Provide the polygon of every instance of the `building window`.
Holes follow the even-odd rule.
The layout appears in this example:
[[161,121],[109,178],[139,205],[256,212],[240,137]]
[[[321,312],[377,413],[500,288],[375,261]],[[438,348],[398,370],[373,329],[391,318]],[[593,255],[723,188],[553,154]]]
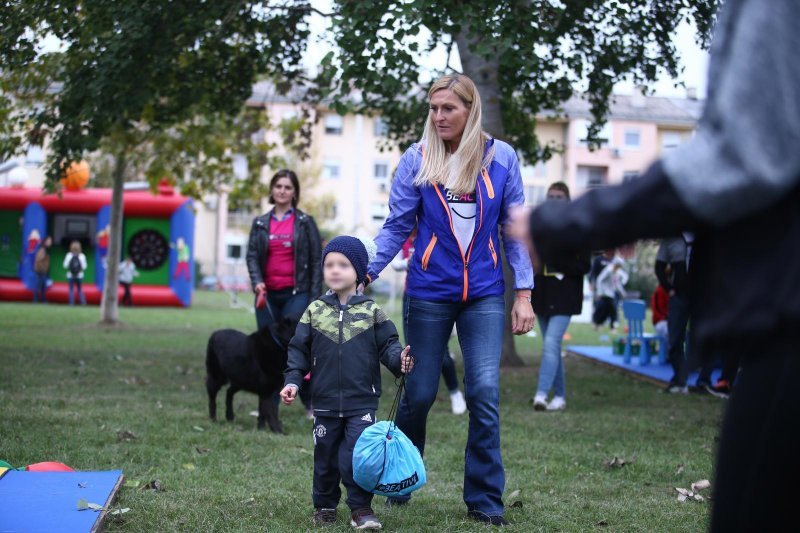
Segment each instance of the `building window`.
[[37,166],[42,164],[45,160],[44,154],[41,146],[37,145],[29,145],[26,156],[26,164],[28,165]]
[[373,135],[376,137],[386,137],[388,134],[388,126],[384,120],[380,117],[373,117]]
[[637,179],[639,176],[639,171],[625,171],[623,174],[623,183],[631,181]]
[[641,142],[641,134],[640,130],[636,129],[629,129],[624,131],[624,144],[625,148],[632,149],[636,149],[640,148]]
[[[587,146],[588,129],[590,124],[590,122],[586,120],[578,120],[576,123],[576,128],[577,136],[576,140],[578,145],[583,146]],[[603,126],[598,135],[601,142],[599,146],[603,147],[608,146],[612,133],[611,122],[607,121]]]
[[339,159],[325,159],[323,163],[323,179],[337,179],[340,177],[341,169],[341,165]]
[[579,189],[583,189],[596,187],[604,185],[606,182],[607,167],[579,166],[577,168],[576,184]]
[[342,135],[343,127],[343,116],[336,114],[327,114],[324,119],[325,133],[331,135]]
[[389,208],[387,204],[383,203],[376,203],[372,205],[371,216],[373,220],[381,222],[385,220],[389,213]]
[[230,236],[225,239],[225,255],[224,260],[228,263],[239,263],[244,261],[246,249],[246,241],[244,236]]
[[662,152],[668,152],[675,149],[680,145],[682,141],[682,137],[680,133],[674,132],[664,132],[662,136]]
[[542,185],[524,185],[524,193],[526,205],[537,205],[543,202],[545,198],[546,194],[546,188]]
[[388,163],[384,162],[376,162],[373,167],[373,175],[374,179],[379,180],[386,180],[388,177],[388,171],[389,167]]

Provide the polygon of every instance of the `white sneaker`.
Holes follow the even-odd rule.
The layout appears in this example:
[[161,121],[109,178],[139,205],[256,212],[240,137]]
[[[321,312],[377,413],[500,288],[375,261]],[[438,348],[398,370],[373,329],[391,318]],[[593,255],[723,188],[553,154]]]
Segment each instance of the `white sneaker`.
[[566,407],[566,402],[564,397],[554,396],[551,401],[547,405],[547,410],[550,411],[564,410]]
[[533,403],[534,410],[539,411],[543,411],[547,409],[547,405],[546,394],[541,393],[537,392],[534,398]]
[[452,413],[456,415],[460,415],[466,412],[467,407],[463,396],[460,390],[456,390],[450,394],[451,404]]

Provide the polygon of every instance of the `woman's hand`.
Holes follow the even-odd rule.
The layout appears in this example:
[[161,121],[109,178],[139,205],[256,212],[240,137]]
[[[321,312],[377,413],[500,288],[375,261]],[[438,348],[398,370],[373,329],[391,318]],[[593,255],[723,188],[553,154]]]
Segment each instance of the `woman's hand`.
[[414,360],[413,356],[409,355],[410,350],[410,346],[406,346],[403,350],[400,357],[401,361],[401,373],[406,374],[410,373],[414,366]]
[[265,283],[264,282],[260,282],[255,285],[254,290],[255,293],[264,292],[266,289]]
[[515,296],[515,300],[511,311],[512,333],[516,335],[520,335],[528,333],[533,327],[535,318],[531,303],[528,299],[525,294]]
[[280,396],[282,400],[285,405],[291,405],[297,396],[298,388],[296,385],[290,384],[284,387],[280,392]]

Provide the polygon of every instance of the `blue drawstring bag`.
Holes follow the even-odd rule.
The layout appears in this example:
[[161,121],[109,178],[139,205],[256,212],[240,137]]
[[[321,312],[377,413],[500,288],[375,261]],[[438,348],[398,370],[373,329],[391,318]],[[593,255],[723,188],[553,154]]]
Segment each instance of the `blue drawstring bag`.
[[402,379],[388,420],[375,423],[363,431],[355,445],[353,455],[353,479],[360,487],[375,494],[391,497],[406,495],[422,487],[426,482],[426,473],[420,452],[409,439],[395,424],[393,420],[404,384],[405,374]]

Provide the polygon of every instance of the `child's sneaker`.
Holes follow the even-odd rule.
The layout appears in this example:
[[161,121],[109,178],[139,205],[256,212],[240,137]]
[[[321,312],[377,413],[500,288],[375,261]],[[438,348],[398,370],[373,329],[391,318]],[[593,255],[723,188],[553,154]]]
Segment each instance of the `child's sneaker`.
[[460,390],[456,389],[454,392],[450,393],[451,405],[452,413],[456,415],[462,414],[466,411],[467,407],[463,396]]
[[352,512],[351,517],[351,526],[358,530],[367,530],[371,529],[374,530],[381,529],[382,525],[375,515],[371,508],[363,508]]
[[533,406],[534,410],[539,411],[543,411],[547,410],[547,405],[546,394],[541,393],[537,392],[533,400]]
[[555,411],[564,410],[566,407],[565,397],[554,396],[552,400],[547,404],[547,411]]
[[328,508],[316,508],[314,514],[314,521],[317,526],[322,526],[335,525],[337,517],[336,514],[336,509]]

